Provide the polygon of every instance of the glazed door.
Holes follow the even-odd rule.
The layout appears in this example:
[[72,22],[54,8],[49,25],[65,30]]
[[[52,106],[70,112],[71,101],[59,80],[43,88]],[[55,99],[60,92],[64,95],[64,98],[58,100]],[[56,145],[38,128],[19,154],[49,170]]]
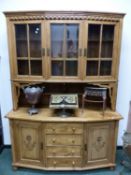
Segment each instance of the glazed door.
[[98,22],[94,23],[95,22],[90,22],[87,24],[86,22],[85,33],[84,50],[84,54],[85,76],[87,78],[111,78],[113,75],[113,67],[115,56],[114,49],[116,49],[116,27],[115,23]]
[[70,78],[76,78],[80,77],[79,67],[81,55],[82,54],[81,35],[81,22],[77,21],[70,21],[72,22],[67,21],[63,21],[55,22],[57,21],[52,21],[48,23],[49,38],[48,43],[48,45],[47,54],[50,67],[49,72],[49,77],[52,78],[60,78],[62,79],[67,77]]
[[12,137],[16,140],[14,140],[16,152],[16,156],[18,160],[16,161],[20,162],[19,161],[24,164],[28,163],[31,165],[41,165],[43,161],[43,158],[41,152],[42,145],[41,138],[41,126],[43,126],[39,123],[29,122],[25,122],[19,121],[21,122],[15,122],[13,123],[14,133],[14,137]]
[[86,165],[89,166],[95,166],[101,164],[105,164],[112,163],[113,161],[113,150],[115,149],[114,144],[114,138],[115,134],[114,123],[112,122],[108,122],[110,123],[100,123],[88,124],[87,127],[86,137],[87,143],[87,150]]
[[17,78],[26,78],[30,77],[39,78],[43,76],[44,76],[44,68],[43,63],[44,65],[44,58],[45,54],[44,52],[45,48],[44,39],[45,41],[44,34],[44,24],[40,22],[37,23],[35,20],[35,22],[31,21],[33,22],[26,22],[28,23],[22,22],[18,22],[14,24],[14,30],[15,42],[14,40],[15,50],[14,56],[16,59],[16,63],[17,67],[16,68],[16,72]]

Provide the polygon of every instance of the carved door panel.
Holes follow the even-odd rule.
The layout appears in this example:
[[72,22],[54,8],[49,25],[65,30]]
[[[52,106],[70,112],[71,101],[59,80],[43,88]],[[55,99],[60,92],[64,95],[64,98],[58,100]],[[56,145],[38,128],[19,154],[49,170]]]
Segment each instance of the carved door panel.
[[40,152],[41,144],[41,139],[40,141],[41,135],[41,125],[40,123],[28,122],[15,122],[17,130],[16,131],[16,135],[17,141],[16,141],[18,153],[18,160],[22,163],[29,163],[33,165],[36,164],[34,165],[38,164],[37,165],[41,164],[43,158],[42,157]]
[[87,161],[86,159],[87,165],[98,165],[102,163],[104,164],[109,163],[111,163],[113,159],[114,141],[113,136],[114,138],[114,123],[110,122],[110,123],[89,124],[87,127],[87,143],[88,141],[87,148]]

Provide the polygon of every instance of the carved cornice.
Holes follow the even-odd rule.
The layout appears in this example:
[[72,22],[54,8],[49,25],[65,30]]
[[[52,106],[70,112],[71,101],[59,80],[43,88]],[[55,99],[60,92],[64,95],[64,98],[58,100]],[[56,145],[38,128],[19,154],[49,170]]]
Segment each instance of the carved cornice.
[[45,19],[45,16],[41,16],[43,15],[39,16],[15,16],[9,17],[9,20],[12,21],[20,21],[25,20],[23,21],[30,20],[41,20]]
[[4,14],[8,17],[10,21],[30,20],[44,20],[42,19],[51,20],[87,20],[104,21],[111,21],[116,22],[120,20],[120,19],[124,17],[124,14],[114,13],[90,12],[81,12],[71,11],[67,12],[63,11],[55,12],[51,11],[53,12],[5,12]]

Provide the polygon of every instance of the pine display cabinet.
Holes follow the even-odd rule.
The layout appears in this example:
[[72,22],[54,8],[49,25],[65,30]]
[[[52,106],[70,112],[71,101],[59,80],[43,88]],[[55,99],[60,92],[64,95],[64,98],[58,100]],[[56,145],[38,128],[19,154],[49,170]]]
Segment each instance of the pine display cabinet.
[[[48,170],[84,170],[108,167],[115,168],[115,160],[117,135],[119,120],[123,118],[116,112],[116,103],[120,50],[122,23],[124,14],[116,13],[94,12],[70,11],[27,11],[25,12],[4,12],[7,19],[8,38],[9,46],[13,105],[13,110],[7,116],[10,122],[10,126],[12,146],[13,162],[12,164],[15,168],[20,167],[24,167]],[[73,114],[69,117],[62,118],[55,113],[55,110],[49,107],[51,94],[78,94],[78,108],[74,109]],[[81,109],[82,103],[82,97],[84,90],[88,86],[107,87],[107,107],[103,117],[101,106],[92,104],[85,106],[84,110]],[[38,106],[39,110],[38,114],[30,116],[27,111],[29,105],[26,100],[23,92],[22,87],[31,85],[44,86],[45,90]]]

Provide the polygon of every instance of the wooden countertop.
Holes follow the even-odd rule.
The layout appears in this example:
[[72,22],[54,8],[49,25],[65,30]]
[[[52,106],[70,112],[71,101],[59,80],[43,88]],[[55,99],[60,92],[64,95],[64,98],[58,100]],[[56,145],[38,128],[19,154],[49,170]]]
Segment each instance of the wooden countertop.
[[10,119],[27,120],[32,121],[55,122],[74,122],[94,122],[98,121],[102,122],[107,121],[118,120],[122,119],[122,117],[119,113],[109,110],[107,110],[106,109],[104,117],[102,114],[102,111],[89,110],[85,109],[84,109],[83,114],[81,109],[74,110],[76,111],[74,115],[75,116],[65,117],[61,117],[56,114],[55,114],[53,109],[45,108],[43,108],[39,109],[39,113],[34,115],[29,115],[28,112],[28,108],[19,108],[18,110],[9,112],[6,117]]

